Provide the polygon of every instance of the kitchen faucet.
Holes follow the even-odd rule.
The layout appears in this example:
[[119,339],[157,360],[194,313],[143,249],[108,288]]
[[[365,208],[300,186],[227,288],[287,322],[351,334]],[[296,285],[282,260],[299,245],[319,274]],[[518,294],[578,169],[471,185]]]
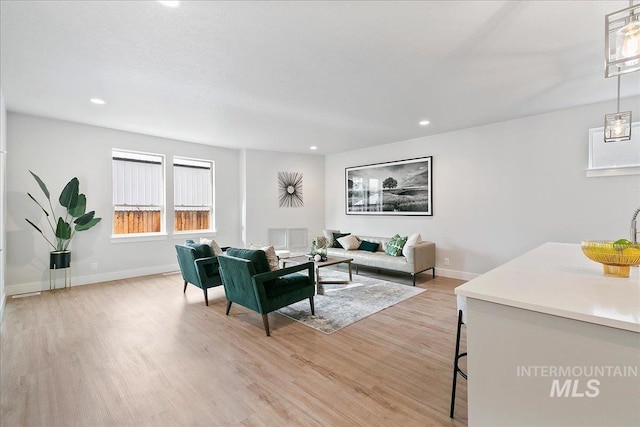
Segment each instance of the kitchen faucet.
[[631,239],[630,239],[633,244],[637,244],[637,237],[638,233],[637,228],[637,218],[640,212],[640,208],[638,208],[634,213],[631,222]]

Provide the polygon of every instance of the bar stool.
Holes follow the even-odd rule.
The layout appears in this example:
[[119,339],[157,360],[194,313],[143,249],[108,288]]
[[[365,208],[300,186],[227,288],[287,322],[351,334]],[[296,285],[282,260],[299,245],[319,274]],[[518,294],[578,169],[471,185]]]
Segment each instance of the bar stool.
[[466,297],[458,295],[457,298],[458,318],[457,327],[456,341],[454,361],[453,376],[452,392],[450,414],[450,418],[454,417],[455,398],[457,382],[457,375],[460,374],[465,379],[467,379],[467,374],[460,369],[459,364],[459,359],[467,356],[467,352],[459,353],[460,349],[460,342],[461,328],[462,324],[467,324],[467,318]]

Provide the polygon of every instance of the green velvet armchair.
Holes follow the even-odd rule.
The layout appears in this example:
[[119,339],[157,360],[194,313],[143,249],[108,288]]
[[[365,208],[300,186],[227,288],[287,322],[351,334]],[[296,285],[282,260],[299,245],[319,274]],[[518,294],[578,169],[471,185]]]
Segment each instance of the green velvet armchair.
[[[264,328],[267,336],[270,336],[268,313],[307,298],[309,299],[311,314],[314,314],[314,298],[315,291],[314,264],[310,262],[273,271],[269,271],[269,266],[264,250],[255,250],[229,248],[225,254],[218,257],[219,265],[227,300],[226,314],[229,314],[232,303],[236,303],[262,314]],[[308,275],[299,274],[304,270],[308,271]]]
[[202,289],[204,294],[205,303],[208,307],[208,298],[207,289],[222,285],[222,281],[219,273],[218,264],[218,259],[213,254],[209,245],[193,243],[195,242],[188,240],[184,245],[180,244],[175,245],[178,261],[184,282],[183,294],[187,288],[187,284],[190,283]]

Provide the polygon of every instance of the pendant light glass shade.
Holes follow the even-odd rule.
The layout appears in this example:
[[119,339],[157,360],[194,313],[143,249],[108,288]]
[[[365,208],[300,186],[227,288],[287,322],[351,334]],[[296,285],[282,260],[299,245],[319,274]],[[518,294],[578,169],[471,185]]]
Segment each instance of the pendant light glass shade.
[[631,122],[632,124],[631,110],[626,112],[621,112],[605,115],[605,119],[604,138],[605,142],[617,142],[631,140]]
[[[616,36],[616,57],[619,59],[631,58],[640,56],[640,23],[636,20],[624,26],[624,27],[617,31]],[[624,61],[623,65],[628,66],[635,65],[640,63],[640,59],[633,60]]]
[[640,3],[636,5],[630,4],[630,7],[606,15],[605,20],[605,77],[611,77],[634,72],[640,70]]

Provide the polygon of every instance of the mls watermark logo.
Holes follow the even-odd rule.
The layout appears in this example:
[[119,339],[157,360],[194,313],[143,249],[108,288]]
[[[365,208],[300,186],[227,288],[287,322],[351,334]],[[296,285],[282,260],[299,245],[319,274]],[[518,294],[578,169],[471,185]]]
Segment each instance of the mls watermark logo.
[[597,398],[600,394],[600,387],[602,383],[607,378],[618,377],[638,377],[638,366],[565,366],[543,365],[541,366],[517,366],[517,376],[533,378],[547,377],[551,379],[549,397],[553,398]]
[[[597,379],[591,379],[586,382],[586,391],[581,391],[580,379],[567,379],[561,384],[561,379],[552,379],[551,389],[549,397],[588,397],[592,398],[598,396],[600,392],[599,387],[601,382]],[[582,390],[584,390],[584,386],[582,386]]]

